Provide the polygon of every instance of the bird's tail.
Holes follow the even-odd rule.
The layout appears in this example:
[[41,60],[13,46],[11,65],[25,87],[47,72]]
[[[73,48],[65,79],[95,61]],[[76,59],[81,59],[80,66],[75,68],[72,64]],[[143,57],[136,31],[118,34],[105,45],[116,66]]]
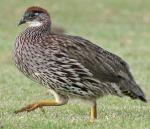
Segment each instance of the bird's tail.
[[128,80],[121,80],[120,83],[120,88],[123,94],[127,95],[128,96],[133,99],[139,99],[144,102],[147,102],[146,98],[143,91],[142,90],[136,83],[136,82]]

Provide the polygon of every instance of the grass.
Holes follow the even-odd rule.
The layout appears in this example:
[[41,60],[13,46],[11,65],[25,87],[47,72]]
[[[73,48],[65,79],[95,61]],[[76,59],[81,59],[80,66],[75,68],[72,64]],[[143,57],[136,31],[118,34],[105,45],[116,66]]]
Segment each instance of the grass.
[[40,99],[49,98],[53,97],[45,95],[46,89],[33,82],[22,75],[16,68],[13,63],[11,55],[13,44],[16,36],[24,27],[17,28],[16,23],[23,13],[25,8],[34,5],[39,5],[48,9],[51,14],[53,25],[61,26],[65,28],[68,34],[81,36],[86,38],[106,49],[119,55],[128,62],[137,81],[145,92],[148,100],[150,97],[149,77],[150,79],[150,57],[149,59],[150,51],[150,35],[150,14],[149,10],[150,0],[102,0],[104,1],[96,0],[64,0],[66,1],[58,0],[52,0],[48,1],[38,0],[36,2],[33,0],[28,1],[12,0],[11,1],[1,0],[0,9],[1,9],[0,18],[1,16],[0,25],[0,129],[54,129],[117,129],[150,129],[150,104],[145,104],[139,101],[133,101],[128,98],[121,98],[109,96],[98,100],[98,119],[94,124],[88,123],[88,115],[89,107],[82,103],[76,102],[60,107],[55,107],[45,108],[47,114],[43,114],[39,109],[30,113],[23,113],[16,115],[13,112],[24,105]]

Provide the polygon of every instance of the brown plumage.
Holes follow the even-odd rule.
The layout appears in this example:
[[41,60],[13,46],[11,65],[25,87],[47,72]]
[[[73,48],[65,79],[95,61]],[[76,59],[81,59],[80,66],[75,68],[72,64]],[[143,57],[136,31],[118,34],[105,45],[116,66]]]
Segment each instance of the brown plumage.
[[129,70],[127,63],[119,57],[109,52],[94,44],[87,40],[77,36],[72,36],[52,33],[50,27],[51,29],[51,24],[50,17],[46,10],[39,7],[31,7],[27,9],[19,24],[27,23],[30,25],[17,37],[14,49],[14,60],[16,65],[21,72],[29,78],[41,84],[50,89],[55,96],[57,101],[51,101],[49,100],[36,102],[16,111],[16,113],[24,111],[30,111],[43,106],[56,106],[66,104],[70,98],[74,97],[84,99],[92,102],[91,115],[92,120],[96,118],[96,99],[102,96],[110,94],[120,96],[126,95],[134,99],[139,99],[146,102],[144,94],[135,81]]

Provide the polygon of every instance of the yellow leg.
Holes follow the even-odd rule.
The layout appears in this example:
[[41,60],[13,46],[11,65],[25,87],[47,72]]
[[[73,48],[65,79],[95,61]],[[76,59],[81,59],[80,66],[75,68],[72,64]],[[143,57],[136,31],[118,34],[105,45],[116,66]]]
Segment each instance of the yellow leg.
[[96,101],[93,106],[91,108],[90,117],[90,121],[93,122],[95,122],[93,121],[97,118],[97,114]]
[[66,104],[66,102],[65,101],[57,102],[54,100],[40,100],[42,101],[38,101],[28,105],[20,109],[15,111],[16,115],[18,113],[27,111],[28,112],[32,111],[38,108],[40,108],[44,106],[60,106]]

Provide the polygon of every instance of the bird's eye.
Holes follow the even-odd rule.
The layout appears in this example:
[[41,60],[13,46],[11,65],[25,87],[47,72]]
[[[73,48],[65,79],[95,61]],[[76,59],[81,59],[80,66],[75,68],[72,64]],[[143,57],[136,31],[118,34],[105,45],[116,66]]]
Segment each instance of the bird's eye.
[[34,13],[35,16],[38,16],[40,14],[38,13]]
[[31,18],[32,18],[39,15],[38,13],[30,13],[28,17]]
[[34,16],[34,14],[32,12],[29,16],[29,18],[33,18]]

